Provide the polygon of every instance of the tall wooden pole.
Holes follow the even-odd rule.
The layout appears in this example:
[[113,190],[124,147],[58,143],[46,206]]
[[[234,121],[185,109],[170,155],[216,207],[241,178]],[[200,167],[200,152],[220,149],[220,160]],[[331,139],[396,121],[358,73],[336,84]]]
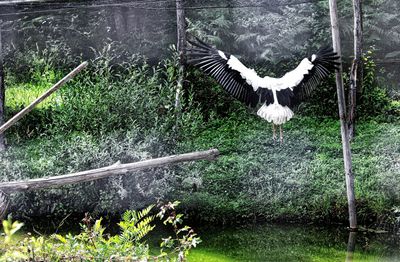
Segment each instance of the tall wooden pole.
[[[0,20],[0,126],[4,124],[5,118],[5,94],[4,75],[3,61],[2,32],[2,20]],[[4,134],[0,134],[0,152],[4,151],[5,149],[5,139]]]
[[345,262],[353,262],[354,254],[356,243],[356,239],[357,233],[355,232],[349,232],[349,236],[348,240],[346,256]]
[[[355,205],[354,182],[354,176],[352,172],[352,165],[350,144],[349,140],[348,131],[346,120],[346,111],[344,91],[342,73],[342,67],[341,62],[339,68],[336,72],[336,81],[338,101],[339,113],[341,128],[341,132],[343,152],[345,174],[346,180],[346,187],[348,203],[350,230],[356,230],[357,228],[356,209]],[[341,57],[341,44],[339,32],[339,28],[337,8],[337,0],[329,0],[330,16],[331,20],[332,34],[333,47],[335,51]]]
[[177,50],[179,53],[179,58],[180,64],[178,80],[176,92],[175,104],[175,108],[179,110],[180,104],[180,94],[183,87],[184,76],[185,72],[185,59],[186,37],[186,27],[184,5],[183,0],[176,0],[176,5],[177,27]]
[[357,94],[361,88],[363,75],[362,58],[362,44],[363,40],[362,17],[362,5],[361,0],[353,0],[354,26],[354,57],[351,69],[350,76],[350,86],[349,95],[348,120],[349,136],[350,140],[354,137],[355,133],[356,102],[357,98]]

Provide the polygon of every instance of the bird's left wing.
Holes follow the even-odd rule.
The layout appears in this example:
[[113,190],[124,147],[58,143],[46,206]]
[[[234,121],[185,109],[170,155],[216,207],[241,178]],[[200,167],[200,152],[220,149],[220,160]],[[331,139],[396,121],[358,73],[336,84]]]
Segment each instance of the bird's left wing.
[[294,92],[294,95],[302,97],[305,95],[309,95],[314,88],[319,84],[319,82],[325,78],[338,67],[339,63],[338,61],[339,57],[333,50],[331,47],[326,47],[321,49],[316,53],[307,58],[304,58],[297,67],[293,70],[285,74],[283,77],[275,79],[271,78],[269,82],[274,85],[275,90],[289,89]]
[[193,65],[199,68],[212,77],[229,93],[237,99],[245,103],[246,104],[254,107],[259,101],[259,96],[256,92],[258,88],[263,86],[264,84],[263,78],[259,77],[255,71],[246,67],[234,56],[210,46],[197,38],[197,42],[192,41],[188,41],[193,47],[187,50],[188,63]]

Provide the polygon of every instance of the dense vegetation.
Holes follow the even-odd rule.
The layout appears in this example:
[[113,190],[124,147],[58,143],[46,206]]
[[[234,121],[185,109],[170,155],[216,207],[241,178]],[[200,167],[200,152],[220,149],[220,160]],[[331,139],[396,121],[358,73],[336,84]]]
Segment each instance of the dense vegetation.
[[[38,236],[29,236],[19,240],[16,236],[23,224],[10,218],[3,220],[4,239],[0,235],[0,261],[7,261],[149,261],[184,261],[192,248],[202,241],[189,226],[182,226],[182,214],[176,214],[175,210],[178,202],[160,205],[160,211],[155,215],[150,215],[155,206],[150,206],[140,211],[130,210],[124,212],[121,220],[118,224],[119,232],[111,235],[102,224],[102,218],[95,221],[87,212],[81,224],[81,233],[74,235],[70,233],[64,236],[60,234],[54,234],[50,237]],[[162,239],[160,252],[151,252],[149,245],[144,238],[156,227],[153,223],[156,216],[166,225],[170,225],[174,235]]]
[[[284,125],[285,139],[284,144],[274,143],[270,124],[257,117],[254,110],[247,108],[229,96],[212,80],[191,67],[187,69],[179,107],[175,107],[177,81],[180,73],[176,50],[166,47],[175,41],[175,15],[171,1],[151,1],[145,10],[139,1],[129,6],[95,7],[85,8],[85,1],[52,1],[53,12],[47,12],[44,4],[0,7],[0,20],[6,76],[6,119],[11,117],[83,60],[89,60],[89,66],[65,86],[7,131],[7,151],[0,153],[0,182],[59,175],[111,165],[118,161],[125,163],[174,154],[218,147],[222,155],[214,162],[202,161],[148,170],[71,186],[11,194],[8,212],[16,219],[34,226],[35,235],[18,235],[22,223],[3,220],[3,232],[0,236],[0,261],[28,260],[32,261],[61,260],[89,261],[118,260],[184,260],[189,250],[201,241],[190,227],[180,225],[184,218],[209,226],[267,221],[315,223],[347,223],[347,204],[334,79],[328,79],[297,109],[295,118]],[[400,94],[398,89],[399,27],[399,1],[367,0],[364,4],[365,45],[363,87],[358,91],[356,137],[351,141],[355,178],[358,219],[361,225],[388,230],[399,229],[400,190]],[[187,17],[188,31],[234,54],[262,74],[277,76],[294,67],[300,58],[330,42],[328,9],[327,0],[300,4],[285,0],[269,1],[217,1],[219,5],[233,8],[196,8],[215,1],[187,1]],[[272,256],[272,260],[289,259],[343,259],[343,247],[324,234],[308,237],[301,231],[299,241],[276,228],[255,228],[260,234],[245,230],[239,233],[217,236],[215,242],[233,243],[235,247],[227,246],[227,258],[260,259]],[[344,72],[348,71],[352,47],[352,10],[350,1],[339,2],[344,52]],[[155,227],[154,219],[158,217],[171,227],[161,244],[161,253],[148,235]],[[211,237],[203,249],[192,254],[194,259],[210,261],[213,242]],[[70,232],[65,235],[61,233],[46,237],[36,235],[39,231],[54,232],[63,228]],[[170,203],[162,207],[158,215],[152,205],[160,201]],[[277,241],[287,242],[289,247],[281,246],[275,252],[274,245]],[[74,225],[80,223],[80,232],[73,233]],[[364,234],[366,246],[375,247]],[[344,73],[346,90],[349,86],[348,75]],[[376,254],[367,254],[366,259],[374,260]],[[1,15],[24,11],[24,15]],[[175,200],[181,200],[177,215]],[[113,224],[117,217],[119,222],[114,232]],[[66,12],[55,12],[59,8]]]
[[[8,119],[54,83],[82,59],[90,59],[88,68],[7,132],[8,151],[0,154],[0,182],[57,175],[111,165],[118,161],[124,163],[162,156],[218,147],[222,154],[218,161],[193,163],[138,172],[129,175],[54,189],[12,194],[10,210],[16,218],[33,221],[39,218],[55,228],[63,218],[72,214],[80,217],[89,210],[94,216],[116,217],[127,209],[139,209],[154,203],[158,199],[182,201],[181,209],[192,219],[205,223],[236,223],[261,220],[323,222],[342,222],[348,219],[336,98],[333,79],[326,80],[298,110],[295,118],[285,125],[285,141],[283,145],[273,144],[270,125],[255,116],[254,112],[227,96],[217,83],[189,67],[179,109],[175,107],[176,84],[178,76],[178,62],[173,50],[163,48],[175,40],[175,13],[166,9],[167,0],[154,6],[156,11],[122,7],[69,10],[65,12],[35,13],[18,16],[6,16],[2,22],[6,76],[6,110]],[[398,13],[400,6],[398,1],[368,0],[365,4],[365,51],[363,88],[358,95],[356,136],[352,143],[358,213],[361,224],[392,223],[400,205],[399,166],[400,153],[398,67],[381,62],[394,61],[400,57],[398,49],[400,29]],[[262,73],[278,75],[294,66],[297,61],[294,57],[301,57],[330,42],[327,1],[296,5],[285,5],[286,1],[277,1],[275,6],[264,1],[220,1],[221,6],[229,4],[234,8],[191,9],[187,12],[189,32],[239,55],[241,59]],[[350,60],[352,25],[352,8],[348,1],[340,1],[345,72]],[[22,5],[15,11],[46,8]],[[190,5],[199,6],[207,1],[187,1]],[[239,8],[245,4],[259,7]],[[149,60],[142,56],[138,52],[150,56]]]
[[[135,56],[123,64],[110,64],[109,48],[105,48],[96,60],[92,61],[89,68],[8,132],[9,149],[0,155],[0,176],[3,181],[8,181],[62,174],[110,165],[118,161],[125,163],[149,158],[217,147],[223,155],[214,163],[202,162],[138,172],[131,175],[55,189],[13,194],[11,211],[19,217],[63,217],[70,213],[79,214],[89,211],[97,214],[113,216],[129,208],[137,209],[153,203],[158,199],[180,199],[184,210],[194,219],[205,222],[234,223],[246,220],[265,220],[345,221],[347,214],[339,126],[336,116],[335,96],[330,83],[325,83],[310,100],[299,108],[299,114],[285,126],[285,141],[283,145],[273,144],[270,125],[256,117],[253,112],[226,95],[214,82],[195,71],[190,71],[185,91],[181,97],[181,108],[175,108],[175,86],[178,73],[175,55],[155,66],[149,66],[143,58]],[[400,196],[396,178],[399,174],[399,103],[389,97],[385,88],[377,80],[375,63],[367,55],[364,92],[359,107],[359,116],[356,139],[352,142],[359,216],[362,223],[372,224],[399,206]],[[56,69],[51,53],[33,53],[29,60],[31,71],[23,78],[18,78],[9,68],[7,80],[7,110],[9,117],[29,102],[27,98],[36,96],[62,75],[63,71]]]

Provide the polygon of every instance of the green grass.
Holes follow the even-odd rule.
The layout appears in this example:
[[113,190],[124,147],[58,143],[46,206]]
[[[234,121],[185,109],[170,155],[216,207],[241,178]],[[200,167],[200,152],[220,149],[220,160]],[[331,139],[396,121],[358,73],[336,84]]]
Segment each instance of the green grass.
[[211,250],[201,249],[197,249],[199,250],[193,250],[188,259],[189,262],[232,262],[241,261],[231,258],[227,257],[216,252]]
[[[14,111],[27,106],[28,105],[40,96],[52,86],[48,85],[42,86],[30,85],[26,85],[22,84],[16,86],[8,87],[6,90],[6,103],[7,107],[8,107]],[[53,94],[42,102],[35,108],[40,109],[44,109],[53,106],[61,104],[61,98],[58,93]]]
[[[15,76],[11,74],[10,78],[6,78],[6,99],[5,103],[8,108],[13,111],[19,110],[19,109],[28,105],[51,87],[62,78],[62,72],[54,70],[45,65],[43,68],[32,69],[31,81],[27,83],[23,82],[17,81]],[[61,97],[59,92],[52,95],[45,100],[40,103],[36,108],[39,109],[43,109],[47,108],[51,106],[59,105],[61,102]]]
[[[297,117],[284,126],[285,134],[285,144],[273,143],[271,125],[249,114],[212,122],[193,139],[182,144],[182,151],[201,150],[213,147],[220,149],[222,156],[213,163],[195,163],[184,169],[185,178],[200,181],[196,192],[187,193],[187,188],[176,197],[184,199],[188,209],[193,209],[193,215],[201,219],[229,221],[232,216],[240,220],[255,217],[270,219],[284,219],[325,221],[330,220],[334,221],[347,220],[347,206],[339,120],[328,118]],[[353,155],[353,169],[356,176],[356,196],[359,203],[360,221],[365,221],[388,211],[400,202],[398,183],[395,182],[400,173],[398,168],[400,152],[400,129],[398,123],[384,123],[372,121],[359,121],[357,125],[357,135],[352,143]]]

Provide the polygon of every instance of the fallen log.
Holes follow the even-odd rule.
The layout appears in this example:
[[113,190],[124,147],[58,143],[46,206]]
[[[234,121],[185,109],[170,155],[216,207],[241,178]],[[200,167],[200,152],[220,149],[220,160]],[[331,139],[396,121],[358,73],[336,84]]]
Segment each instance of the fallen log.
[[0,190],[7,194],[17,192],[54,187],[91,181],[115,175],[124,175],[130,172],[172,164],[183,162],[201,160],[213,160],[218,157],[219,153],[218,149],[211,149],[206,151],[202,151],[170,156],[142,161],[133,163],[122,164],[118,163],[106,167],[63,175],[44,178],[40,178],[23,181],[4,182],[0,183]]

